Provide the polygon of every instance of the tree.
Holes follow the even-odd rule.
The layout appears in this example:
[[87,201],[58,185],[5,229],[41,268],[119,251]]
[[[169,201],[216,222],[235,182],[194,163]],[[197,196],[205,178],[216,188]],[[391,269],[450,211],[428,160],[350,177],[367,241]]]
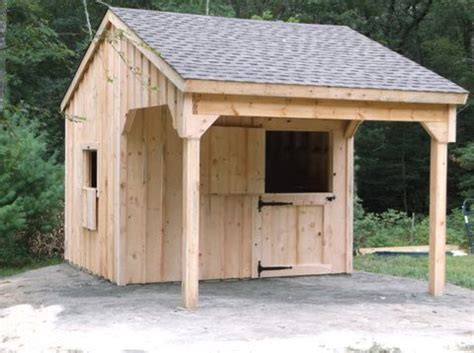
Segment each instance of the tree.
[[75,54],[60,39],[57,34],[49,25],[44,10],[38,1],[32,0],[10,0],[8,4],[8,29],[6,37],[7,46],[6,55],[7,88],[6,93],[6,101],[8,105],[19,106],[31,112],[37,122],[39,127],[48,130],[51,141],[51,150],[56,150],[63,142],[63,121],[59,113],[58,106],[70,72],[69,63]]
[[[314,23],[347,25],[463,86],[470,91],[474,91],[474,28],[474,0],[217,0],[106,0],[110,5],[200,14],[205,14],[208,2],[210,15],[250,18],[255,15],[263,19]],[[10,31],[7,35],[7,96],[9,103],[28,111],[27,117],[38,122],[38,128],[49,132],[48,151],[62,161],[63,139],[63,119],[58,110],[61,99],[89,43],[89,31],[82,1],[74,0],[53,1],[47,0],[8,0],[8,23]],[[405,211],[427,212],[429,151],[427,134],[423,129],[401,124],[365,123],[356,137],[356,151],[359,163],[357,178],[365,207],[372,211],[394,208]],[[458,116],[458,146],[462,149],[469,145],[474,135],[474,111],[472,97],[466,106],[460,108]],[[449,208],[457,206],[462,196],[467,170],[457,163],[451,162],[449,170]],[[94,0],[86,0],[91,27],[95,31],[107,7]],[[450,146],[451,160],[462,153]]]
[[57,223],[57,214],[62,209],[63,189],[62,183],[63,169],[47,151],[46,145],[47,135],[38,133],[38,125],[34,123],[26,123],[26,117],[24,112],[19,111],[15,112],[7,112],[8,125],[0,129],[0,263],[19,264],[28,260],[29,254],[28,240],[37,232],[50,232]]
[[460,178],[459,186],[462,191],[462,196],[469,198],[474,198],[474,143],[471,143],[466,146],[457,150],[458,156],[457,161],[460,167],[465,171]]

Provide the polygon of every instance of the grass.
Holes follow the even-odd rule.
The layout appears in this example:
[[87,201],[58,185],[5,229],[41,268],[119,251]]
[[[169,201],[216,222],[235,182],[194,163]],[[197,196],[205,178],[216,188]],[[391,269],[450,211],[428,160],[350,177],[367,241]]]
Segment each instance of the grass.
[[[388,256],[366,255],[364,256],[356,256],[354,259],[354,269],[359,270],[376,273],[388,274],[397,276],[408,277],[427,280],[428,276],[428,257],[400,256]],[[474,255],[457,257],[447,256],[447,282],[467,288],[474,289]]]
[[36,260],[31,262],[20,266],[16,266],[0,265],[0,278],[5,277],[11,276],[16,274],[43,267],[48,266],[59,264],[63,262],[63,259],[59,258],[53,258],[49,259]]

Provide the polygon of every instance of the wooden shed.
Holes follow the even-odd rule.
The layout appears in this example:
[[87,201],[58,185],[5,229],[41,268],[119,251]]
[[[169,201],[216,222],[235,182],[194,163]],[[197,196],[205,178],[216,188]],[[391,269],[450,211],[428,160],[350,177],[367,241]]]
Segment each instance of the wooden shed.
[[66,260],[118,284],[182,281],[183,306],[193,309],[198,303],[198,280],[345,273],[352,272],[353,174],[353,136],[362,121],[393,121],[422,124],[431,138],[430,219],[430,258],[429,291],[440,296],[445,289],[445,261],[447,145],[455,141],[456,105],[465,103],[468,94],[462,88],[345,26],[317,25],[257,21],[118,8],[109,8],[66,93],[61,106],[66,116]]

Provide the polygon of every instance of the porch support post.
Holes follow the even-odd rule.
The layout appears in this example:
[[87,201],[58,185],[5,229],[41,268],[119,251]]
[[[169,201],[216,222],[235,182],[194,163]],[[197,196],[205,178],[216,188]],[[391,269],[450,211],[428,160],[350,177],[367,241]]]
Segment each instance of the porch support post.
[[429,292],[434,296],[440,296],[444,294],[446,277],[446,258],[445,254],[446,234],[446,205],[447,183],[447,154],[448,146],[446,142],[440,142],[434,138],[431,138],[430,187],[430,226],[429,249]]
[[199,178],[200,172],[199,168],[200,158],[200,139],[196,138],[183,138],[183,213],[182,254],[182,294],[183,306],[188,309],[195,309],[198,303],[199,277],[199,204],[200,200],[199,189]]

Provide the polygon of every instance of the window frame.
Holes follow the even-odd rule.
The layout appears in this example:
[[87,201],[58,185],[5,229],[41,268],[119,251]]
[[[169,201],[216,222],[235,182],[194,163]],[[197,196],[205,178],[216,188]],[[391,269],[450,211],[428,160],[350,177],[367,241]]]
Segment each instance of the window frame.
[[[95,232],[98,228],[99,198],[100,172],[100,149],[98,144],[90,142],[81,145],[81,161],[80,159],[81,167],[80,171],[81,173],[81,184],[80,186],[82,194],[81,206],[82,222],[82,226],[87,229]],[[95,153],[95,166],[91,166],[92,160],[92,153]],[[95,178],[91,176],[95,168]],[[95,181],[95,186],[92,185],[93,178]]]

